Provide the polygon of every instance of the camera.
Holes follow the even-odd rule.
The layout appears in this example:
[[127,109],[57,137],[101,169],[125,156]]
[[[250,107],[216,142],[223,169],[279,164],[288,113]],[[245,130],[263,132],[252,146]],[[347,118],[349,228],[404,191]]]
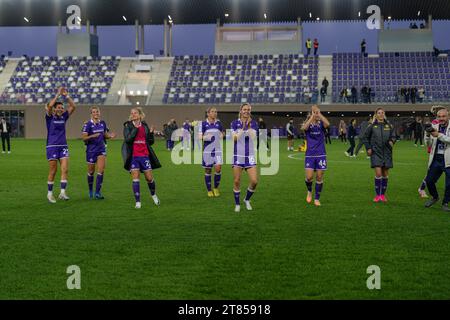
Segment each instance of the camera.
[[435,130],[432,125],[431,123],[426,123],[424,126],[424,130],[428,133],[432,133],[434,130],[435,132]]

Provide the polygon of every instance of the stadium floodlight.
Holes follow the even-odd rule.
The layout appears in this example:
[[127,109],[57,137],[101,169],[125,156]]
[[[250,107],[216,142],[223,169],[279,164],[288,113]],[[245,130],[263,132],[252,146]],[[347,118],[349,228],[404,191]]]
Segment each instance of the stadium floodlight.
[[264,19],[267,19],[267,15],[268,14],[264,13]]
[[420,9],[417,14],[419,17],[421,13]]
[[130,95],[134,95],[134,91],[132,90],[128,93],[130,93]]
[[390,16],[388,16],[388,20],[391,20],[393,18]]
[[359,11],[358,13],[358,17],[360,17],[361,16],[361,12]]
[[309,17],[312,18],[312,14],[313,13],[309,12]]
[[124,16],[121,17],[124,19],[122,20],[127,21],[126,17]]
[[318,21],[321,19],[318,17],[315,19]]
[[29,22],[29,19],[26,17],[22,18],[27,22]]
[[225,17],[229,17],[229,14],[227,13],[224,14]]
[[138,105],[141,103],[138,101],[135,103]]
[[275,112],[272,112],[272,114],[275,114]]
[[121,96],[121,91],[120,90],[117,92],[119,96],[120,94]]
[[137,95],[141,95],[141,91],[139,89],[137,92]]
[[146,89],[144,92],[144,95],[148,95],[148,91]]

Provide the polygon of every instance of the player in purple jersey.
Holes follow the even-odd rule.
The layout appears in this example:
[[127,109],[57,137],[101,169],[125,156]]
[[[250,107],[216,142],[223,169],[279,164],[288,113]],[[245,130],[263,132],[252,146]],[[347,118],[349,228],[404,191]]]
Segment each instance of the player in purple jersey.
[[[217,110],[214,106],[207,109],[207,119],[201,123],[201,132],[199,132],[199,140],[204,142],[203,146],[202,165],[205,170],[205,181],[208,197],[216,197],[220,196],[219,187],[221,177],[222,153],[221,141],[223,137],[223,128],[221,122],[217,118]],[[215,170],[214,181],[214,188],[211,187],[212,173],[213,166]]]
[[312,200],[312,185],[314,178],[314,172],[316,172],[315,196],[314,203],[316,206],[320,206],[320,196],[323,186],[323,176],[324,172],[327,168],[327,163],[325,145],[325,129],[329,127],[330,123],[321,113],[317,105],[312,105],[311,113],[309,117],[302,126],[302,130],[304,130],[306,135],[306,146],[307,146],[305,154],[305,181],[307,188],[307,196],[306,201],[311,204]]
[[184,146],[186,145],[186,150],[188,151],[190,150],[191,138],[190,131],[191,125],[188,119],[186,119],[182,126],[183,130],[182,137],[182,150],[184,150]]
[[[56,199],[53,195],[53,189],[54,181],[57,170],[57,164],[59,160],[61,171],[61,189],[59,199],[64,200],[70,200],[66,193],[69,159],[69,154],[66,136],[66,123],[70,115],[75,111],[76,107],[73,101],[68,94],[65,88],[61,87],[57,90],[57,95],[45,106],[46,114],[47,138],[46,147],[47,159],[49,164],[48,183],[48,191],[47,198],[50,203],[56,203]],[[62,98],[66,100],[68,104],[67,110],[65,110],[64,104],[60,98]]]
[[256,164],[255,143],[258,133],[258,125],[256,121],[251,119],[251,105],[248,103],[244,103],[240,108],[239,119],[235,120],[231,123],[232,136],[234,143],[233,162],[234,186],[235,212],[240,212],[240,182],[242,173],[244,169],[247,171],[249,179],[249,184],[244,202],[247,210],[252,210],[250,199],[255,191],[258,181]]
[[100,107],[94,106],[90,108],[91,115],[91,119],[84,124],[82,130],[82,138],[86,145],[87,177],[90,198],[94,197],[93,191],[94,175],[97,164],[97,173],[96,182],[95,199],[105,199],[101,193],[101,189],[103,181],[103,176],[106,163],[106,148],[105,139],[112,139],[116,137],[116,133],[108,133],[108,129],[106,123],[100,119]]

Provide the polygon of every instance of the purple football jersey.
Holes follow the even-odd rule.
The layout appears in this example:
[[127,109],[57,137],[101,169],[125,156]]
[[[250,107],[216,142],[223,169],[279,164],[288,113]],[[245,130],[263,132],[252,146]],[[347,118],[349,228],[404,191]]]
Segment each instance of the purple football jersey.
[[61,116],[53,115],[49,116],[47,113],[45,117],[47,128],[47,147],[58,146],[67,146],[66,133],[66,123],[69,117],[69,112],[65,111]]
[[189,131],[190,131],[190,127],[191,127],[189,122],[184,122],[183,125],[183,129]]
[[317,157],[326,155],[325,144],[325,135],[324,133],[325,129],[322,122],[320,121],[317,123],[312,123],[309,128],[305,131],[306,135],[307,148],[306,150],[305,157]]
[[255,120],[251,120],[248,128],[243,128],[244,124],[239,118],[231,123],[231,127],[232,133],[237,133],[241,128],[245,132],[240,139],[234,142],[233,165],[237,165],[247,167],[256,165],[256,161],[255,148],[254,143],[247,133],[250,128],[256,131],[256,136],[258,133],[258,125]]
[[90,153],[97,152],[105,152],[105,134],[107,131],[107,126],[104,121],[100,121],[96,123],[92,120],[87,121],[82,128],[82,132],[91,135],[98,133],[100,135],[96,138],[92,138],[86,141],[86,152]]
[[207,120],[201,122],[201,131],[205,139],[203,142],[203,156],[202,163],[203,167],[212,167],[213,164],[222,164],[222,153],[221,138],[220,136],[223,130],[222,123],[218,120],[212,123]]

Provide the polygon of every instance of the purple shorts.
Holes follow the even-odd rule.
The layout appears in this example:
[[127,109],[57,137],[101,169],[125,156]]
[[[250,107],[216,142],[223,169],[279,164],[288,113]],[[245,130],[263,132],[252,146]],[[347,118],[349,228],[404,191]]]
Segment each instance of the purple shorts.
[[239,167],[248,169],[247,168],[255,167],[256,165],[256,160],[254,156],[246,156],[248,157],[240,156],[234,156],[233,158],[233,162],[232,167],[236,166]]
[[87,163],[91,164],[95,164],[96,163],[99,156],[106,156],[106,151],[101,151],[103,152],[86,152],[86,159]]
[[144,156],[142,157],[134,157],[132,158],[131,167],[130,171],[136,170],[140,170],[140,172],[149,171],[147,170],[152,170],[149,158],[148,156]]
[[322,170],[327,170],[327,161],[326,156],[314,156],[310,157],[306,156],[305,159],[305,169]]
[[218,155],[207,153],[203,153],[202,166],[205,168],[211,168],[216,165],[222,165],[223,163],[222,158],[222,154],[216,154]]
[[69,158],[69,153],[68,146],[50,146],[46,148],[47,161],[56,160],[57,160],[65,158]]

